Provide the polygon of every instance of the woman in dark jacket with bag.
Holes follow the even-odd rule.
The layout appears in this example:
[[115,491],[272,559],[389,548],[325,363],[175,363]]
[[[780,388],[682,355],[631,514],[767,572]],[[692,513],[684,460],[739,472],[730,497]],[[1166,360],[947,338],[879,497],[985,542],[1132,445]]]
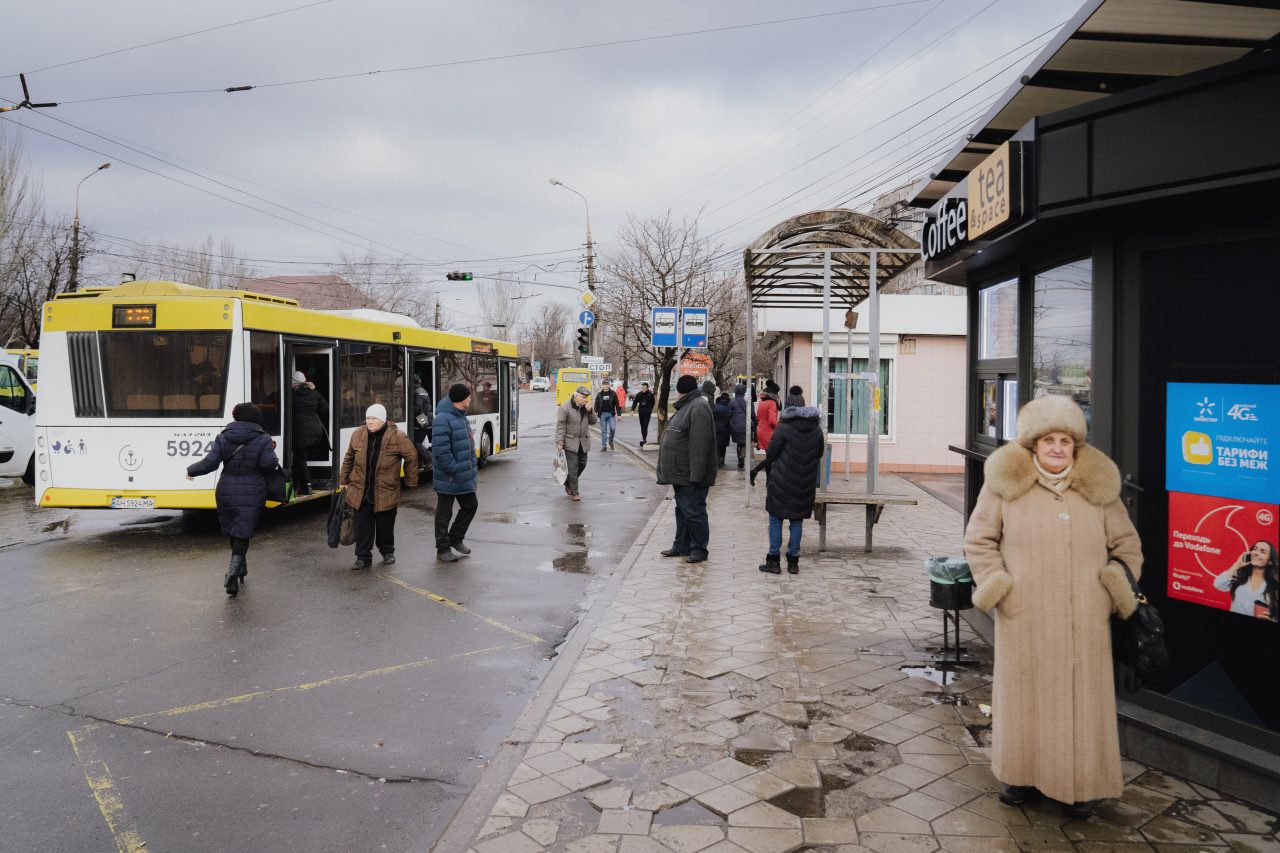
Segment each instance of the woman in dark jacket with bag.
[[350,567],[354,570],[368,569],[372,563],[372,548],[376,544],[385,564],[395,564],[394,524],[401,487],[401,472],[403,467],[405,484],[411,487],[417,486],[419,470],[417,449],[407,435],[399,430],[396,424],[388,421],[386,407],[376,402],[367,409],[364,427],[359,428],[353,433],[340,470],[340,483],[345,486],[345,501],[355,512],[355,563]]
[[731,428],[731,416],[730,399],[728,393],[722,393],[715,401],[713,405],[713,415],[717,444],[719,465],[724,465],[727,448],[730,440]]
[[818,475],[825,450],[818,408],[806,406],[800,386],[791,386],[786,407],[779,417],[777,427],[769,439],[765,464],[769,470],[766,501],[766,509],[769,515],[769,548],[765,562],[758,567],[762,571],[775,574],[780,573],[780,557],[783,519],[789,521],[789,536],[787,552],[787,571],[792,574],[798,573],[803,520],[811,515],[814,506]]
[[260,425],[261,413],[256,405],[246,402],[235,406],[232,413],[234,420],[215,438],[212,448],[204,458],[188,467],[187,480],[213,472],[221,465],[223,469],[215,490],[217,509],[221,530],[230,540],[232,555],[223,583],[227,595],[236,596],[247,573],[247,553],[249,541],[255,532],[267,498],[266,473],[275,470],[279,465],[271,438]]
[[745,468],[746,448],[749,439],[747,433],[747,425],[748,405],[745,398],[746,388],[745,384],[740,384],[734,387],[734,396],[730,403],[730,433],[731,439],[735,444],[739,469]]

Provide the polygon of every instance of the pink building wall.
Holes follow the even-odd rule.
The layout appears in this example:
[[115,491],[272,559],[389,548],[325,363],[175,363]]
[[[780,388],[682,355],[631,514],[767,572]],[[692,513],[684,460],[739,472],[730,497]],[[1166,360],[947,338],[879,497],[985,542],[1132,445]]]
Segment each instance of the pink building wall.
[[[889,472],[964,473],[962,457],[947,449],[948,445],[963,446],[966,375],[966,342],[963,336],[905,336],[894,345],[882,345],[882,357],[891,356],[889,414],[889,437],[881,436],[879,442],[880,470]],[[821,337],[795,334],[792,343],[789,366],[791,382],[805,387],[807,402],[818,404],[815,358],[821,354]],[[866,438],[855,434],[850,443],[851,471],[864,471],[866,466]],[[835,433],[832,438],[832,471],[844,473],[845,468],[843,433]],[[915,340],[915,353],[904,352],[903,340]],[[835,348],[834,335],[832,357],[844,357],[844,347]]]

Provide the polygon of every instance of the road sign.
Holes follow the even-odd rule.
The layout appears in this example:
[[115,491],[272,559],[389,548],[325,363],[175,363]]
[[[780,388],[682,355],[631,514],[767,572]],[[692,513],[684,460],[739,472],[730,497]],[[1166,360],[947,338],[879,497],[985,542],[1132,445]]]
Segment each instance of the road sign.
[[598,362],[596,363],[591,363],[587,365],[589,372],[594,373],[611,373],[613,369],[612,363],[604,362]]
[[578,320],[579,324],[586,327],[590,327],[594,323],[595,315],[591,310],[584,310],[579,313]]
[[591,291],[587,290],[579,293],[578,300],[583,307],[589,310],[596,300],[596,296]]
[[651,313],[651,346],[655,348],[660,347],[677,347],[677,318],[680,310],[675,307],[654,307]]
[[582,355],[581,359],[584,364],[603,363],[604,356]]
[[537,374],[541,373],[541,360],[533,360],[532,365],[533,371]]
[[681,316],[681,339],[680,346],[686,348],[703,348],[707,347],[708,327],[708,308],[704,307],[691,308],[687,307],[682,309]]

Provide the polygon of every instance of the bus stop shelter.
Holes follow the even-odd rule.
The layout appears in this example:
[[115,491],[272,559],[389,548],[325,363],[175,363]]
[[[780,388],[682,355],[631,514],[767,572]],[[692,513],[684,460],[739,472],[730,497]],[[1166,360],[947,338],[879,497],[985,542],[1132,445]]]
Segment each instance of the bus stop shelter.
[[[745,375],[756,381],[752,371],[756,308],[801,308],[822,310],[822,338],[817,400],[826,453],[815,516],[820,524],[820,549],[825,547],[826,513],[829,503],[865,505],[867,516],[865,550],[871,550],[873,527],[885,505],[916,503],[912,498],[877,493],[880,389],[879,290],[920,259],[920,244],[883,220],[850,210],[838,209],[806,213],[791,218],[770,229],[744,250],[745,282],[749,301]],[[854,381],[868,382],[867,462],[865,493],[859,494],[829,494],[828,400],[832,379],[841,379],[847,394]],[[838,376],[831,371],[831,316],[834,308],[851,341],[856,308],[863,303],[868,314],[868,371],[854,375],[848,368]],[[850,427],[845,426],[846,474],[849,466]],[[749,502],[751,487],[748,480],[746,497]],[[749,386],[748,401],[754,397]]]

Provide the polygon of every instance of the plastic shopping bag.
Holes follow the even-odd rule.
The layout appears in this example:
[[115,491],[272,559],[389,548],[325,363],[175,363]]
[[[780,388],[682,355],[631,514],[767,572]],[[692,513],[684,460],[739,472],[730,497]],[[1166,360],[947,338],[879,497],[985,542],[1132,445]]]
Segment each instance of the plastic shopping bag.
[[552,463],[553,477],[559,485],[564,485],[568,477],[568,467],[567,460],[564,450],[559,450]]

